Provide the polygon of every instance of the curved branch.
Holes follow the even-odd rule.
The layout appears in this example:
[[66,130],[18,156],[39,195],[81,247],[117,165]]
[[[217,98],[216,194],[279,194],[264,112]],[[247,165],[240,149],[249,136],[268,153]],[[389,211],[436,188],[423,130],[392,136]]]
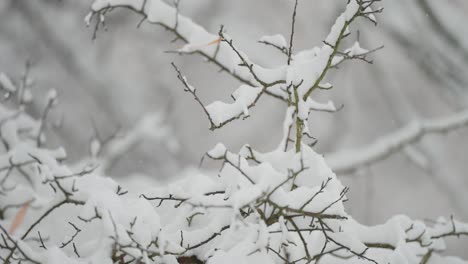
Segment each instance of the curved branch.
[[443,118],[415,121],[400,129],[392,133],[379,138],[372,143],[355,149],[345,150],[340,152],[329,154],[326,158],[329,165],[335,173],[348,173],[362,167],[371,165],[386,158],[392,154],[417,141],[427,134],[444,133],[463,127],[468,126],[468,110],[466,110]]

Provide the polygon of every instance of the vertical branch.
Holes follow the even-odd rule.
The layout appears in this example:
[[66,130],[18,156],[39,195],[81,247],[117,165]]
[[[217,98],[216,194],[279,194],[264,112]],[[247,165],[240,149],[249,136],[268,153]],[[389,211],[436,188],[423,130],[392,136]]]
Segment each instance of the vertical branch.
[[[300,152],[301,148],[302,141],[303,127],[303,122],[299,117],[298,112],[299,114],[299,96],[297,92],[297,89],[300,85],[296,86],[293,86],[294,90],[294,96],[296,112],[296,138],[295,147],[296,153]],[[290,65],[292,57],[294,39],[295,29],[295,25],[297,12],[298,0],[295,0],[294,11],[293,9],[291,28],[291,33],[290,37],[288,54],[288,59],[287,64]]]
[[301,150],[302,139],[303,129],[304,122],[298,116],[296,119],[296,141],[295,145],[296,153],[299,153]]
[[180,0],[174,0],[174,5],[176,12],[175,24],[174,29],[177,30],[179,23],[179,10]]
[[288,54],[288,59],[287,64],[290,65],[292,54],[294,38],[295,30],[296,15],[297,13],[298,0],[296,0],[292,17],[292,21],[291,30],[290,40]]
[[23,74],[21,77],[20,85],[17,94],[17,102],[20,106],[21,105],[26,102],[24,102],[24,94],[26,90],[28,87],[28,83],[32,62],[29,60],[27,60],[25,65],[25,69]]
[[301,98],[299,98],[298,91],[297,91],[302,82],[297,85],[293,85],[295,105],[296,117],[296,140],[295,145],[296,153],[299,153],[301,150],[302,139],[304,122],[299,116],[299,100],[301,100]]

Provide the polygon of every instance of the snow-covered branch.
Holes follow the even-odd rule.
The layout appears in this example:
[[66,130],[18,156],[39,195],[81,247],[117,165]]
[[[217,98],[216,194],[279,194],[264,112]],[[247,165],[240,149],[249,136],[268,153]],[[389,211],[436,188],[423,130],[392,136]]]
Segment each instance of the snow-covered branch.
[[[308,129],[304,128],[310,111],[316,110],[311,104],[316,105],[309,97],[313,90],[333,86],[322,83],[329,71],[345,60],[359,60],[370,62],[365,57],[378,49],[365,50],[356,43],[350,48],[341,51],[341,44],[346,37],[350,35],[349,27],[357,18],[362,17],[375,22],[375,14],[382,12],[381,8],[371,9],[376,0],[364,1],[350,1],[345,10],[337,19],[321,47],[316,47],[293,54],[292,51],[297,2],[296,2],[292,18],[292,29],[289,46],[281,35],[261,38],[261,42],[279,49],[286,53],[288,57],[287,63],[275,68],[265,68],[254,62],[241,50],[234,43],[233,39],[221,28],[217,35],[210,33],[189,19],[181,15],[179,11],[179,4],[172,7],[160,0],[130,1],[97,0],[93,3],[91,13],[87,16],[86,20],[89,25],[93,18],[97,18],[95,31],[104,20],[106,15],[115,8],[123,7],[128,8],[142,15],[147,22],[154,24],[158,24],[171,31],[186,44],[176,52],[183,54],[198,53],[216,64],[239,80],[243,83],[232,95],[234,102],[228,103],[221,101],[216,101],[208,105],[202,104],[200,98],[196,95],[194,86],[188,83],[186,77],[176,68],[177,74],[187,91],[190,91],[201,105],[208,118],[212,130],[220,128],[234,120],[249,117],[249,109],[257,103],[264,93],[279,98],[286,103],[296,107],[296,142],[302,142],[302,133],[307,133]],[[328,107],[325,111],[336,111],[334,107]],[[301,144],[297,143],[295,148],[300,149]]]
[[363,167],[371,165],[386,158],[386,157],[407,147],[421,139],[425,134],[446,133],[456,129],[468,126],[468,111],[463,111],[458,113],[445,117],[435,119],[421,120],[414,121],[406,126],[387,135],[381,137],[371,144],[354,149],[343,150],[326,155],[327,162],[332,169],[337,173],[347,173]]
[[[86,22],[89,26],[93,19],[96,17],[95,32],[105,20],[105,16],[115,8],[128,8],[138,13],[143,16],[143,20],[151,24],[157,24],[176,35],[176,40],[180,40],[187,44],[175,52],[182,54],[198,54],[216,65],[222,70],[244,84],[251,86],[256,86],[257,82],[250,73],[243,67],[239,66],[239,61],[234,51],[225,43],[220,43],[219,35],[210,33],[190,19],[184,16],[179,13],[178,5],[173,7],[160,0],[117,1],[111,0],[95,0],[91,8],[91,12],[86,18]],[[274,91],[266,91],[266,93],[278,99],[285,100],[285,95],[278,90]]]

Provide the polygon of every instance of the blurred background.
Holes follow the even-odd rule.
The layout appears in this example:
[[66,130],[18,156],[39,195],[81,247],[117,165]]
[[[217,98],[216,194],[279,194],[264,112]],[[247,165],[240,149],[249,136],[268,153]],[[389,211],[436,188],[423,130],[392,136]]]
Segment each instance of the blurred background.
[[[89,155],[91,143],[97,134],[102,139],[115,135],[116,131],[131,131],[148,115],[159,114],[160,136],[142,135],[105,172],[122,181],[131,181],[130,175],[145,175],[157,182],[170,181],[191,167],[197,167],[202,154],[221,141],[234,152],[247,142],[258,151],[269,151],[276,147],[282,135],[281,127],[285,106],[274,99],[263,98],[247,120],[234,122],[214,132],[208,130],[209,124],[200,108],[190,95],[185,93],[169,63],[175,61],[206,103],[216,100],[227,100],[239,84],[233,78],[196,56],[182,56],[165,52],[180,48],[184,43],[171,41],[174,36],[157,26],[144,22],[138,27],[141,17],[127,10],[116,10],[106,17],[106,29],[99,32],[93,41],[93,30],[85,25],[84,18],[89,11],[90,1],[58,0],[1,0],[0,5],[0,70],[18,81],[24,73],[26,65],[30,62],[31,92],[38,96],[52,88],[58,91],[61,104],[53,110],[51,118],[61,124],[56,129],[48,128],[53,135],[48,142],[51,147],[65,145],[71,162],[79,162],[81,157]],[[374,65],[350,61],[332,73],[330,80],[335,86],[331,91],[319,91],[313,96],[320,101],[331,100],[345,108],[336,113],[313,113],[310,119],[310,130],[317,139],[316,151],[325,155],[367,145],[415,120],[430,119],[449,115],[468,108],[468,2],[464,0],[389,0],[380,2],[385,11],[378,17],[378,27],[362,20],[351,29],[356,40],[359,27],[359,40],[365,48],[386,47],[373,55]],[[445,134],[428,135],[411,146],[369,166],[339,176],[346,185],[350,186],[348,212],[363,224],[379,224],[395,214],[406,214],[413,218],[426,219],[453,215],[468,222],[468,128],[461,128]],[[289,37],[293,0],[180,0],[180,11],[212,32],[217,32],[221,23],[240,48],[259,64],[273,67],[285,62],[281,54],[256,42],[264,35],[282,34]],[[300,0],[296,23],[295,51],[320,45],[347,1]],[[468,258],[468,239],[452,240],[452,249],[447,252]],[[26,110],[38,118],[47,100],[37,99]],[[207,170],[216,169],[219,164],[206,163],[203,168]]]

